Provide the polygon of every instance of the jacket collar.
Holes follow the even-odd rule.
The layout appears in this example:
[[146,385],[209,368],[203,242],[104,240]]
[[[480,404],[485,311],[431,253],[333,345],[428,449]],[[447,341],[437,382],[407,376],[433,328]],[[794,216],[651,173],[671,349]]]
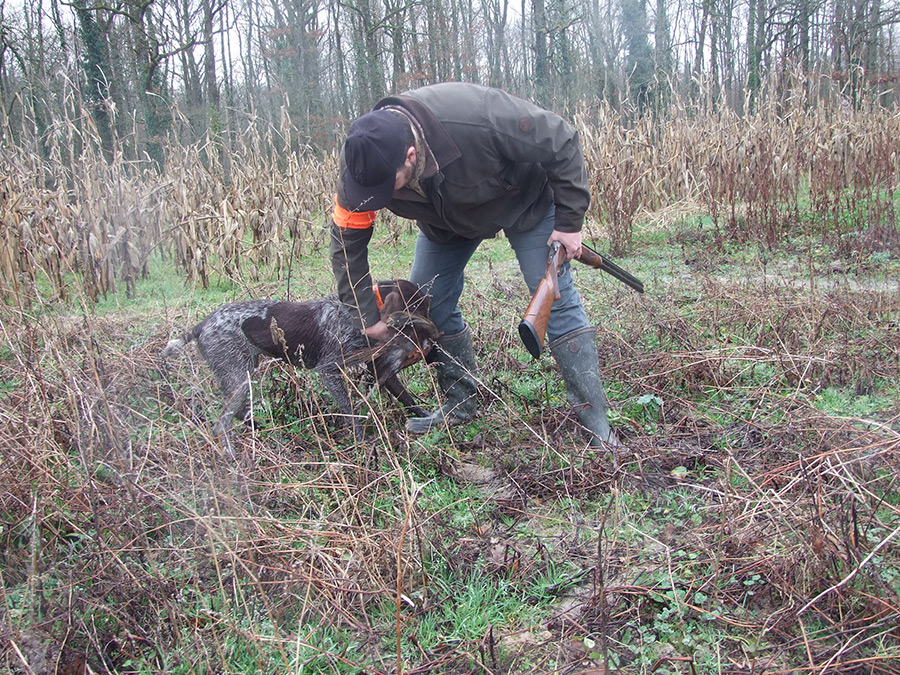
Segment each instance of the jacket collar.
[[376,104],[375,109],[391,106],[401,107],[411,115],[421,128],[430,153],[422,178],[434,175],[447,165],[461,156],[460,151],[443,126],[428,108],[419,101],[410,97],[401,95],[385,97]]

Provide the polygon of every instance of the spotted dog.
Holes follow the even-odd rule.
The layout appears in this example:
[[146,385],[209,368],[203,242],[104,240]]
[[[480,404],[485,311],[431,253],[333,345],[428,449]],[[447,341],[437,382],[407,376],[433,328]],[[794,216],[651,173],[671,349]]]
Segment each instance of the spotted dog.
[[429,318],[430,300],[416,285],[406,280],[379,281],[373,288],[381,302],[381,316],[391,329],[392,337],[384,342],[370,343],[353,321],[353,310],[333,296],[302,302],[291,302],[269,299],[240,301],[220,307],[180,337],[170,341],[160,354],[165,361],[194,340],[217,380],[225,400],[224,408],[214,427],[214,433],[226,440],[234,419],[244,421],[248,415],[249,377],[258,367],[260,356],[266,355],[319,373],[342,414],[353,417],[356,433],[362,433],[362,422],[354,415],[342,368],[364,363],[377,383],[401,402],[409,414],[427,415],[398,378],[399,371],[427,355],[440,333]]

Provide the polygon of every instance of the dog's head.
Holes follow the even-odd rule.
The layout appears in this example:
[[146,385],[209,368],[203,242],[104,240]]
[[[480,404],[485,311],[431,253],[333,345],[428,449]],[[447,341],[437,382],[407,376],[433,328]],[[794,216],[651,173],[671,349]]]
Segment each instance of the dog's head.
[[431,320],[426,317],[404,311],[391,313],[386,319],[386,323],[392,332],[392,336],[376,348],[374,363],[379,384],[383,384],[387,379],[401,370],[425,358],[435,345],[438,338],[441,334]]
[[373,289],[379,302],[378,302],[382,320],[397,312],[404,312],[426,318],[430,317],[430,296],[426,295],[416,284],[404,279],[379,281],[375,284]]
[[382,319],[392,331],[392,338],[368,351],[374,362],[379,385],[401,370],[424,358],[434,346],[440,332],[430,319],[430,297],[409,280],[378,281],[374,287]]

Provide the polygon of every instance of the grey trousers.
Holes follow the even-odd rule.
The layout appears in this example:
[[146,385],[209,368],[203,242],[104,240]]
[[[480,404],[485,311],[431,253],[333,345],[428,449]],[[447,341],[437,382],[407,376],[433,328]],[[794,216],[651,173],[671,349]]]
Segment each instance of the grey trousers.
[[[448,336],[457,334],[464,330],[466,325],[458,305],[464,286],[464,269],[483,239],[478,239],[447,243],[431,242],[420,231],[416,241],[414,261],[410,275],[411,281],[426,288],[431,297],[431,317],[438,329]],[[526,232],[505,231],[505,234],[515,252],[520,268],[529,290],[533,294],[545,273],[549,250],[547,243],[555,222],[555,208],[551,207],[535,228]],[[579,294],[575,287],[568,262],[559,278],[560,299],[553,303],[547,331],[548,342],[580,328],[590,325]]]

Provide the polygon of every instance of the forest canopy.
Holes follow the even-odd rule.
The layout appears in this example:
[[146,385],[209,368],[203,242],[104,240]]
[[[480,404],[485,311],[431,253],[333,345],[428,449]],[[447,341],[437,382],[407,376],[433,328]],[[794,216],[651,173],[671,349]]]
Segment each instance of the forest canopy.
[[331,150],[348,122],[386,94],[445,80],[464,80],[503,88],[568,115],[603,101],[632,119],[650,110],[664,115],[674,97],[710,107],[724,106],[744,115],[762,96],[801,97],[804,105],[894,103],[898,62],[896,34],[900,8],[895,0],[535,0],[510,3],[506,0],[231,0],[120,0],[116,2],[25,0],[21,3],[0,2],[0,95],[4,104],[0,129],[6,144],[32,144],[47,154],[48,136],[61,133],[60,120],[73,122],[81,135],[93,124],[106,153],[165,162],[165,143],[189,144],[208,137],[225,142],[262,119],[279,128],[287,115],[300,136],[291,143]]

